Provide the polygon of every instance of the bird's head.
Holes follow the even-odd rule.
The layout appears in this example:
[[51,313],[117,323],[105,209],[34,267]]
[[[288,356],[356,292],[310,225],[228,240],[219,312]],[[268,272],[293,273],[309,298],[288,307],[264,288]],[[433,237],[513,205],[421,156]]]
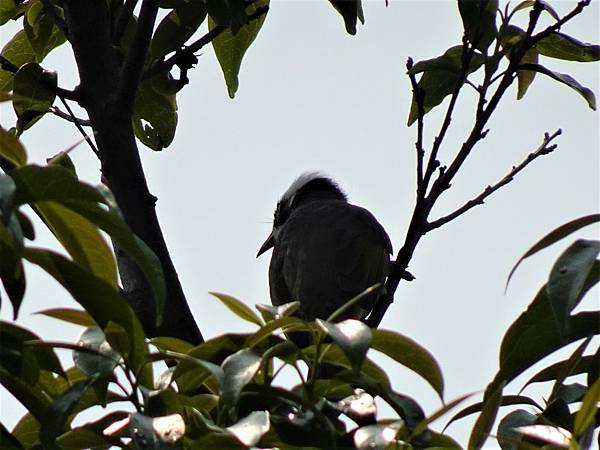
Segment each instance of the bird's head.
[[270,234],[258,251],[257,257],[275,245],[277,236],[278,229],[284,224],[293,211],[301,205],[311,201],[320,200],[338,200],[347,201],[347,196],[333,179],[320,172],[306,172],[299,176],[284,193],[278,202],[274,213],[273,228]]

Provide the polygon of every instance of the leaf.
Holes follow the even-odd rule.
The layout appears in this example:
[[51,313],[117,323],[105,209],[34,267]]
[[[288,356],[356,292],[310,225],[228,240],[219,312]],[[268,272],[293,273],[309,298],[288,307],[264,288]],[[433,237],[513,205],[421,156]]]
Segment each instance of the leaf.
[[[518,82],[517,97],[517,101],[523,98],[534,79],[537,72],[525,70],[518,70],[517,76]],[[536,64],[538,61],[538,51],[534,48],[527,51],[521,60],[521,64],[529,64],[531,63]]]
[[470,393],[470,394],[463,395],[442,406],[442,407],[420,422],[416,425],[412,431],[411,435],[416,436],[427,430],[429,424],[434,422],[453,409],[468,398],[474,394]]
[[104,329],[104,333],[106,340],[110,347],[116,351],[119,355],[123,355],[125,357],[129,354],[130,348],[130,342],[126,330],[120,325],[110,320]]
[[203,22],[207,14],[206,4],[201,0],[192,0],[187,2],[183,2],[175,7],[159,24],[153,36],[151,44],[151,52],[154,59],[158,59],[171,52],[180,49],[185,43],[195,32]]
[[166,337],[157,337],[150,339],[149,343],[155,346],[163,351],[167,350],[174,351],[180,353],[187,353],[195,347],[186,341],[180,339],[164,336]]
[[93,350],[94,352],[73,351],[73,360],[76,367],[89,376],[100,374],[112,373],[119,361],[120,357],[119,353],[112,349],[108,342],[102,329],[97,326],[92,326],[85,329],[76,340],[76,345],[85,349]]
[[56,96],[57,76],[55,72],[46,71],[37,63],[29,62],[20,67],[14,77],[13,84],[13,106],[18,118],[17,125],[17,129],[19,133],[33,125],[38,120],[46,113],[47,113],[54,102]]
[[496,20],[496,14],[499,4],[498,0],[458,0],[458,7],[461,16],[466,37],[475,48],[483,52],[489,47],[496,37],[497,33]]
[[571,61],[584,62],[591,62],[600,60],[600,45],[596,45],[582,42],[568,35],[558,32],[554,32],[536,43],[536,48],[540,54],[552,58]]
[[403,422],[400,420],[387,425],[369,425],[358,428],[354,433],[353,439],[357,449],[360,450],[386,450],[392,443],[396,442],[396,433],[403,427]]
[[[543,412],[543,409],[539,404],[529,397],[520,395],[506,395],[501,398],[500,406],[527,405],[532,406]],[[481,411],[484,405],[484,401],[472,404],[466,407],[454,415],[447,424],[446,428],[452,423],[460,419]]]
[[363,25],[364,23],[364,19],[362,9],[361,0],[328,0],[343,18],[346,30],[349,35],[356,35],[356,29],[357,19],[359,19]]
[[2,444],[4,450],[24,450],[24,448],[20,441],[10,433],[2,423],[0,423],[0,441]]
[[600,379],[597,379],[592,386],[589,387],[583,398],[581,406],[575,417],[574,428],[574,434],[578,436],[584,433],[594,422],[598,409],[598,404],[600,401]]
[[47,412],[47,416],[45,420],[41,421],[40,440],[44,446],[54,447],[56,439],[63,432],[69,416],[88,388],[97,380],[94,376],[89,379],[72,384],[64,393],[54,399]]
[[[445,97],[453,93],[459,83],[462,70],[463,46],[461,45],[449,48],[442,56],[435,58],[418,62],[412,68],[409,73],[414,74],[423,73],[418,83],[418,88],[424,92],[423,103],[423,110],[425,114],[441,103]],[[475,53],[472,58],[468,68],[465,73],[467,75],[477,70],[483,64],[484,60],[481,54]],[[414,93],[413,96],[408,121],[408,126],[410,126],[418,119],[418,108]]]
[[263,326],[249,338],[245,345],[248,347],[253,347],[257,345],[265,339],[272,335],[276,330],[280,329],[284,332],[289,331],[311,331],[310,326],[300,319],[296,317],[283,317],[269,322]]
[[[0,155],[5,158],[17,167],[27,164],[27,155],[24,147],[17,137],[12,133],[0,127]],[[0,78],[2,74],[0,71]]]
[[89,327],[97,325],[90,315],[85,311],[81,310],[77,310],[69,308],[52,308],[36,312],[35,314],[39,314],[54,318],[78,325]]
[[562,225],[550,232],[532,246],[517,262],[511,270],[506,283],[506,289],[514,273],[523,260],[559,241],[565,237],[582,228],[589,225],[600,221],[600,214],[591,214],[593,215],[584,216]]
[[110,442],[99,432],[84,428],[76,428],[59,436],[56,441],[60,448],[66,450],[95,449],[110,448]]
[[[0,52],[1,55],[18,67],[30,62],[34,62],[37,61],[36,55],[30,43],[24,30],[19,30],[8,43],[7,42]],[[0,70],[0,92],[10,92],[13,88],[13,75],[10,71]]]
[[497,438],[498,442],[503,450],[517,450],[522,439],[522,433],[516,430],[523,426],[533,425],[539,417],[524,410],[519,409],[511,412],[504,417],[500,422],[498,426]]
[[592,110],[596,110],[596,99],[592,90],[579,84],[576,80],[569,75],[556,72],[554,72],[539,64],[526,64],[519,68],[530,70],[541,73],[568,86],[580,94],[586,101]]
[[495,390],[487,389],[486,390],[484,402],[481,413],[474,424],[469,440],[467,449],[471,450],[477,450],[481,449],[488,438],[494,424],[501,403],[504,384],[500,384]]
[[245,304],[239,300],[229,295],[215,292],[211,292],[209,293],[218,299],[231,311],[235,314],[242,319],[255,324],[260,327],[264,324],[262,321],[254,311]]
[[97,227],[88,220],[67,207],[55,202],[37,202],[34,207],[46,224],[75,262],[104,280],[112,286],[117,287],[117,269],[115,259],[111,250],[107,243],[100,233]]
[[35,0],[29,4],[26,15],[24,19],[24,30],[31,45],[36,54],[36,61],[41,62],[50,51],[66,42],[66,38],[62,32],[55,24],[54,20],[44,12],[44,7],[41,1]]
[[[568,360],[564,360],[553,364],[545,368],[530,378],[525,384],[523,389],[530,384],[540,382],[545,382],[555,380],[559,375],[559,374]],[[594,365],[598,363],[598,355],[589,355],[587,356],[583,356],[572,369],[570,376],[588,372]]]
[[268,411],[254,411],[233,425],[227,427],[227,430],[233,434],[240,442],[249,447],[256,446],[260,440],[270,429],[270,416]]
[[338,323],[332,323],[317,319],[317,324],[325,331],[326,331],[336,344],[338,344],[351,363],[354,371],[359,372],[370,346],[372,339],[372,334],[370,328],[361,321],[353,319],[348,319]]
[[17,7],[17,3],[13,0],[0,0],[0,26],[3,25],[10,20],[16,17],[20,8]]
[[45,250],[29,248],[25,251],[25,259],[39,266],[55,278],[94,319],[100,327],[105,327],[111,320],[120,325],[126,330],[131,341],[131,350],[126,360],[131,369],[138,372],[138,381],[145,386],[153,386],[151,366],[146,364],[147,356],[147,347],[142,327],[133,311],[125,301],[114,288],[103,280],[88,272],[59,254]]
[[551,5],[547,2],[543,0],[524,0],[515,7],[512,11],[510,15],[511,16],[518,11],[528,8],[532,8],[536,3],[538,4],[556,20],[560,20],[560,16],[558,14]]
[[265,322],[267,322],[290,316],[298,309],[300,305],[300,301],[296,301],[290,302],[277,306],[272,305],[260,304],[255,305],[260,312]]
[[372,330],[373,337],[372,348],[381,352],[413,371],[425,379],[441,398],[443,398],[444,390],[444,382],[442,373],[438,363],[429,352],[411,339],[398,333],[389,330],[377,329]]
[[224,376],[220,387],[222,400],[227,407],[234,407],[242,390],[252,379],[260,367],[261,361],[261,357],[250,349],[242,349],[226,358],[221,365]]
[[136,136],[141,142],[152,150],[159,151],[169,146],[173,140],[178,120],[176,97],[175,93],[166,94],[158,90],[154,84],[158,82],[154,78],[140,84],[136,97],[132,119],[132,125]]
[[581,239],[576,241],[568,248],[564,251],[555,263],[552,269],[548,280],[546,290],[554,313],[558,318],[559,323],[563,323],[562,317],[568,315],[577,305],[581,298],[581,293],[584,289],[586,280],[595,263],[597,257],[600,252],[600,241],[594,241]]
[[[242,60],[246,52],[258,34],[266,17],[265,13],[258,18],[243,26],[235,35],[228,29],[223,32],[212,41],[215,54],[223,72],[228,91],[229,97],[233,99],[238,88],[239,84],[238,76],[241,66]],[[259,8],[263,8],[269,5],[270,0],[258,0],[249,8],[249,14],[251,14]],[[208,24],[209,30],[213,30],[218,24],[209,16]]]

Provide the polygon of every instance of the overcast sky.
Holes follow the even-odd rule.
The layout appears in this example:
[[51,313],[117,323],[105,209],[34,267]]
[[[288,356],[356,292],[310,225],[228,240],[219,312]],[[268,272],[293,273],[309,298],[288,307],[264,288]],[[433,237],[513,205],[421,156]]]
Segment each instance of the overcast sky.
[[[418,60],[434,57],[460,42],[462,28],[455,1],[392,1],[387,9],[382,0],[364,2],[366,23],[353,38],[345,33],[342,20],[327,1],[273,1],[266,22],[242,64],[238,95],[230,101],[212,50],[207,47],[190,76],[191,82],[179,96],[179,123],[174,143],[160,154],[140,148],[151,190],[158,198],[158,213],[192,311],[206,339],[227,332],[252,330],[234,317],[207,291],[220,291],[236,296],[248,304],[269,303],[267,272],[270,253],[256,259],[256,251],[270,230],[273,210],[278,197],[301,172],[318,169],[332,175],[349,194],[351,202],[368,208],[388,231],[396,252],[401,245],[413,207],[415,187],[415,127],[406,127],[411,92],[404,65],[408,55]],[[483,206],[423,238],[409,267],[417,280],[401,285],[382,325],[411,337],[432,352],[442,367],[446,384],[446,401],[465,393],[484,389],[495,373],[501,337],[545,281],[554,260],[572,238],[525,263],[517,272],[506,295],[502,292],[511,266],[536,240],[555,227],[574,218],[598,211],[599,137],[598,116],[575,91],[539,75],[524,99],[517,102],[514,87],[504,99],[490,124],[491,131],[459,173],[454,184],[433,213],[434,218],[446,214],[499,179],[539,145],[544,133],[562,128],[558,151],[535,162]],[[31,314],[51,306],[77,306],[53,280],[33,267],[26,267],[28,287],[18,322],[48,339],[73,340],[80,328]],[[80,139],[75,128],[49,115],[23,136],[31,160],[39,163]],[[397,390],[417,399],[430,413],[441,406],[433,390],[417,376],[389,360],[380,358]],[[471,126],[474,95],[466,89],[439,157],[448,162]],[[562,30],[584,41],[599,43],[600,8],[595,0],[585,13]],[[550,69],[569,74],[599,94],[599,65],[543,60]],[[71,88],[77,83],[69,49],[66,45],[45,60],[44,68],[58,70],[60,86]],[[98,162],[83,144],[72,153],[82,179],[98,184]],[[11,428],[25,410],[2,390],[2,422]],[[427,138],[431,138],[440,126],[439,112],[426,116]],[[470,422],[466,420],[449,429],[465,445]],[[7,105],[2,106],[2,124],[9,127],[14,119]],[[575,1],[551,2],[561,14],[574,6]],[[598,307],[598,289],[587,298],[584,308]],[[510,384],[506,393],[517,393],[527,375]],[[55,245],[38,228],[37,245]],[[13,313],[5,301],[0,317],[7,320]],[[598,229],[587,228],[581,236],[597,237]],[[4,44],[11,34],[3,30],[1,38]],[[70,355],[65,355],[65,365],[70,365]]]

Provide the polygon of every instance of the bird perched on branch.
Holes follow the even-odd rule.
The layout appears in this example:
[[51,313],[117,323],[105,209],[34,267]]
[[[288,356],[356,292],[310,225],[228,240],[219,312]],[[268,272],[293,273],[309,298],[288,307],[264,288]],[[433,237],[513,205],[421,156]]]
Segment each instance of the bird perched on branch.
[[300,302],[298,314],[303,320],[326,319],[335,311],[351,299],[373,285],[380,283],[382,287],[367,295],[337,319],[342,320],[350,318],[363,319],[369,313],[377,299],[384,292],[383,283],[388,273],[392,248],[388,235],[372,214],[364,208],[348,203],[347,197],[334,180],[316,172],[304,173],[294,181],[278,202],[275,212],[272,232],[258,251],[257,257],[273,247],[269,271],[270,294],[273,305],[277,306],[296,300]]

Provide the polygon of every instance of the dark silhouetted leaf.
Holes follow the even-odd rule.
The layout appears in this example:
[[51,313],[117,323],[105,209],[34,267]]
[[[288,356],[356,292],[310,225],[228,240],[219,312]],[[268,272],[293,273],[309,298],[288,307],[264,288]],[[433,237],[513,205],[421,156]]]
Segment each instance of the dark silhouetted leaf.
[[168,53],[180,49],[195,32],[203,22],[207,15],[207,11],[205,2],[201,0],[192,0],[187,2],[182,2],[173,9],[159,24],[153,36],[151,44],[151,51],[154,59],[161,58]]
[[598,410],[598,404],[600,401],[600,379],[597,379],[588,389],[583,398],[581,406],[575,417],[574,430],[574,435],[580,435],[584,433],[593,422]]
[[45,71],[39,64],[31,62],[24,65],[18,70],[14,77],[13,84],[13,106],[18,118],[17,125],[17,129],[21,132],[31,126],[44,114],[48,112],[53,103],[56,96],[55,89],[57,85],[57,76],[55,72]]
[[537,416],[526,411],[520,409],[511,412],[504,417],[500,422],[498,426],[497,440],[503,450],[517,450],[523,434],[516,430],[517,428],[534,424],[537,420]]
[[[527,405],[532,405],[540,411],[544,410],[538,403],[529,397],[520,395],[506,395],[502,397],[500,406]],[[455,421],[481,411],[484,404],[484,402],[477,402],[463,409],[454,415],[448,423],[446,427]]]
[[372,348],[381,352],[408,368],[412,370],[426,380],[438,394],[442,399],[444,391],[444,382],[442,373],[439,365],[433,356],[425,349],[411,339],[400,334],[389,330],[376,329],[372,330],[373,336]]
[[120,355],[114,351],[106,340],[105,333],[97,326],[92,326],[85,329],[76,340],[76,345],[85,349],[90,349],[96,352],[86,352],[75,350],[73,353],[73,360],[76,367],[89,376],[100,374],[111,373],[119,362]]
[[24,448],[20,441],[10,433],[2,423],[0,423],[0,442],[2,445],[4,450],[24,450]]
[[505,384],[501,384],[494,390],[486,389],[486,393],[481,412],[474,425],[469,438],[468,449],[471,450],[478,450],[482,448],[488,438],[496,419],[497,413],[501,404],[502,398],[502,391]]
[[364,23],[364,16],[363,14],[361,0],[329,0],[330,2],[342,17],[344,21],[346,31],[351,35],[356,35],[356,30],[357,20],[360,20],[363,25]]
[[496,13],[498,9],[498,0],[458,0],[458,6],[466,36],[474,47],[483,52],[487,49],[497,36],[496,18]]
[[137,94],[134,107],[134,111],[132,119],[133,129],[137,138],[145,145],[151,149],[157,151],[169,146],[174,139],[178,119],[176,98],[175,93],[168,94],[157,88],[154,84],[160,82],[153,78],[140,84]]

